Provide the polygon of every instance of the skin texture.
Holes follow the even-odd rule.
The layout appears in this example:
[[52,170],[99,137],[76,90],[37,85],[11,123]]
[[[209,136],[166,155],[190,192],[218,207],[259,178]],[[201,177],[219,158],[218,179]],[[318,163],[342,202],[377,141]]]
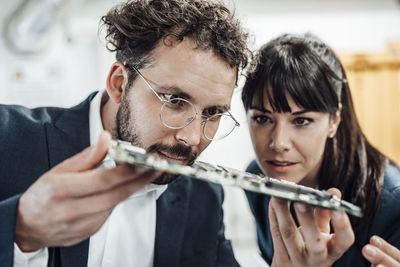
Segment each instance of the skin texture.
[[[316,176],[321,165],[326,140],[334,135],[340,122],[340,108],[333,119],[328,113],[312,112],[304,112],[304,109],[296,105],[289,96],[288,102],[291,109],[291,113],[274,113],[265,95],[262,109],[256,101],[247,113],[251,136],[258,163],[264,173],[271,177],[282,179],[304,185],[313,187],[317,186]],[[354,235],[347,215],[343,212],[326,210],[294,203],[295,213],[291,213],[286,201],[274,198],[270,200],[269,215],[271,226],[271,232],[275,252],[272,266],[330,266],[354,243]],[[363,247],[362,254],[373,266],[400,266],[400,251],[378,236],[372,236],[369,244]],[[332,187],[329,192],[340,197],[340,192]],[[277,163],[292,163],[287,166],[276,166],[273,161],[280,161]],[[334,231],[330,235],[331,225]]]
[[[295,215],[291,214],[286,201],[276,198],[272,198],[269,205],[270,228],[275,252],[273,259],[272,266],[330,266],[354,243],[354,236],[348,216],[342,211],[332,211],[313,207],[298,203],[294,204]],[[336,189],[332,188],[327,191],[340,197],[340,192]],[[331,224],[334,231],[330,234]],[[298,226],[295,221],[294,218],[297,218]]]
[[363,256],[370,262],[371,262],[372,266],[387,267],[395,267],[400,265],[400,251],[395,247],[391,245],[383,239],[377,236],[371,236],[369,244],[363,247],[362,252]]
[[[142,69],[141,73],[159,94],[184,94],[188,96],[188,100],[193,103],[200,114],[207,114],[207,110],[220,106],[229,107],[235,84],[235,71],[226,63],[209,51],[203,51],[195,48],[195,44],[190,40],[186,39],[171,46],[159,45],[154,51],[153,57],[157,59],[152,66]],[[163,126],[160,121],[159,115],[162,104],[142,79],[136,79],[132,86],[134,90],[125,90],[124,80],[127,83],[127,74],[125,66],[118,62],[112,66],[107,82],[109,96],[114,101],[108,101],[102,112],[106,128],[115,129],[116,123],[115,115],[110,117],[106,114],[113,114],[120,109],[126,109],[122,111],[130,115],[128,119],[123,118],[127,116],[120,116],[120,129],[123,139],[138,145],[147,150],[154,144],[159,144],[169,147],[178,145],[190,148],[190,152],[196,156],[211,143],[202,134],[201,117],[197,116],[195,120],[184,128],[175,130]],[[188,159],[176,158],[167,151],[156,151],[167,157],[170,156],[174,159],[184,164],[188,164]]]
[[321,164],[325,146],[326,140],[334,135],[340,122],[340,110],[338,111],[337,116],[333,118],[327,113],[316,112],[308,111],[303,108],[296,105],[290,97],[288,97],[288,103],[291,108],[291,112],[286,113],[274,112],[267,98],[264,94],[264,106],[262,107],[256,103],[248,110],[247,114],[252,142],[257,158],[259,164],[266,175],[279,179],[283,179],[300,184],[315,187],[316,185],[316,176]]
[[[340,121],[340,107],[334,118],[327,113],[307,111],[296,105],[291,98],[287,97],[291,112],[274,112],[265,94],[262,106],[255,102],[247,113],[251,136],[258,162],[264,173],[269,176],[313,187],[317,185],[316,176],[321,165],[326,140],[334,136]],[[348,216],[342,211],[332,211],[313,207],[298,203],[294,203],[294,214],[290,211],[287,201],[272,197],[269,206],[270,229],[273,240],[274,252],[272,266],[330,266],[354,243],[354,234]],[[336,196],[341,197],[340,191],[334,188],[327,190]],[[334,229],[331,234],[331,225]]]
[[[112,66],[107,79],[107,89],[108,99],[101,109],[103,127],[108,131],[102,134],[97,144],[64,161],[41,176],[20,198],[16,220],[15,241],[22,251],[34,251],[44,247],[73,245],[89,237],[99,230],[115,206],[135,192],[160,177],[160,173],[126,165],[120,165],[112,169],[102,170],[95,169],[105,157],[111,136],[108,132],[122,132],[124,139],[148,150],[152,147],[160,147],[151,152],[162,158],[172,159],[185,164],[190,162],[189,154],[197,156],[211,143],[201,135],[201,120],[199,116],[185,128],[174,130],[164,127],[159,120],[160,102],[142,80],[136,79],[127,91],[128,73],[122,62],[116,62]],[[164,88],[177,88],[188,96],[200,114],[216,106],[229,106],[236,80],[236,69],[231,68],[227,63],[209,51],[198,50],[189,38],[166,47],[162,42],[153,50],[154,64],[140,71],[162,94],[172,93]],[[176,152],[172,147],[178,147],[190,153],[183,156]],[[161,180],[166,183],[170,181],[171,177]],[[122,115],[117,117],[119,109]],[[159,143],[163,146],[153,146]]]

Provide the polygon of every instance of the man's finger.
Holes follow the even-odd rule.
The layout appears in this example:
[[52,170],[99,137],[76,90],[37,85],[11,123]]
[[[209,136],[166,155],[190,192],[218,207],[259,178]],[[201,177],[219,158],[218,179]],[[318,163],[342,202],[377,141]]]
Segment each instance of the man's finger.
[[54,171],[61,172],[73,172],[84,171],[92,169],[102,162],[108,151],[108,147],[111,140],[111,135],[107,131],[103,131],[100,136],[98,141],[96,145],[89,147],[85,149],[81,152],[65,160],[53,168]]
[[370,240],[370,244],[373,245],[378,248],[386,254],[392,258],[396,261],[400,263],[400,250],[390,244],[386,241],[380,237],[376,236],[372,236]]
[[73,174],[67,173],[62,175],[62,182],[58,183],[57,186],[58,191],[63,193],[66,197],[81,197],[109,190],[119,185],[136,179],[146,173],[150,182],[161,175],[161,172],[151,171],[149,169],[142,167],[132,166],[128,164],[122,164],[110,169],[97,169]]
[[150,170],[149,173],[145,173],[140,177],[134,180],[120,185],[108,191],[93,195],[88,196],[81,198],[70,199],[64,202],[59,210],[58,216],[61,221],[71,222],[102,212],[112,209],[118,204],[122,201],[126,199],[134,193],[138,191],[151,182],[150,176]]
[[400,263],[393,258],[385,253],[377,247],[373,246],[375,245],[368,244],[367,245],[363,247],[362,252],[363,256],[373,265],[378,266],[382,265],[386,267],[398,267]]

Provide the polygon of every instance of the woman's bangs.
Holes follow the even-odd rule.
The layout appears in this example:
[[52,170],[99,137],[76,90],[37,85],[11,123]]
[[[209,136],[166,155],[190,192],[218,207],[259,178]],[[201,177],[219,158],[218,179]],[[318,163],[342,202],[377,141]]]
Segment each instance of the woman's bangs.
[[328,98],[324,97],[330,89],[323,75],[319,75],[320,71],[316,70],[310,70],[307,72],[302,72],[298,70],[307,69],[300,65],[301,62],[296,62],[295,67],[289,68],[290,69],[273,68],[269,75],[268,81],[269,85],[269,90],[266,91],[268,99],[272,107],[275,112],[291,112],[287,97],[290,97],[296,105],[306,110],[322,112],[326,112],[330,111]]

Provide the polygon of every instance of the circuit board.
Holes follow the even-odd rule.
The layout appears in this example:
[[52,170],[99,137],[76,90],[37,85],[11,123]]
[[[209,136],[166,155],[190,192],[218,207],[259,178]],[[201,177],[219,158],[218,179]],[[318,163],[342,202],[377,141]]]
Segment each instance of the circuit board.
[[192,178],[223,185],[239,187],[246,190],[268,195],[284,199],[295,202],[299,202],[318,207],[335,210],[343,210],[349,214],[359,217],[363,216],[361,208],[349,202],[340,199],[324,190],[319,190],[297,184],[283,180],[279,180],[261,175],[257,175],[242,171],[213,164],[200,161],[196,161],[193,165],[182,165],[172,161],[159,158],[150,154],[146,154],[143,149],[133,146],[130,143],[118,140],[112,140],[108,153],[117,163],[127,163],[152,169],[179,175],[183,175]]

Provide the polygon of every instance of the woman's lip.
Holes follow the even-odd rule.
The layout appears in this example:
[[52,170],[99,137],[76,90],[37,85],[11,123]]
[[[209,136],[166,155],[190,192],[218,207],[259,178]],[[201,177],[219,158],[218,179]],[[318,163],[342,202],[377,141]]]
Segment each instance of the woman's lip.
[[[268,168],[275,172],[282,173],[286,173],[293,169],[297,164],[296,162],[287,161],[269,160],[267,161],[266,161]],[[277,165],[279,164],[286,164],[284,165]]]
[[286,164],[288,165],[292,164],[296,164],[296,162],[281,160],[267,160],[267,162],[272,164],[277,163],[277,165],[282,164],[282,165]]

